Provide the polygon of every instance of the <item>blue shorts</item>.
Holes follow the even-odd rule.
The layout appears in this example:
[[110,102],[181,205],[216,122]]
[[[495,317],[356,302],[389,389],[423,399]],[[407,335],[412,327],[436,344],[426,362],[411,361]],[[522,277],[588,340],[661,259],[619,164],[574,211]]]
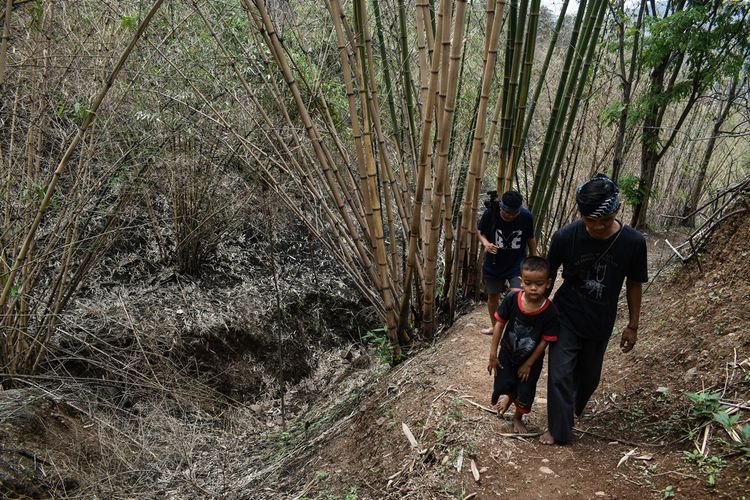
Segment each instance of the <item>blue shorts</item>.
[[520,276],[509,278],[500,278],[484,274],[483,277],[487,294],[500,294],[507,291],[506,280],[510,288],[515,288],[520,289],[521,287]]

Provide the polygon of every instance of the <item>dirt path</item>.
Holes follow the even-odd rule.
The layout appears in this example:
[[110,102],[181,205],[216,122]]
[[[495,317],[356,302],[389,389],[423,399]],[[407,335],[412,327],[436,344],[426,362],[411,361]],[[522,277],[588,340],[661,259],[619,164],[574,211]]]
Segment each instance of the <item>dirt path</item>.
[[[617,344],[625,319],[619,318],[605,361],[601,382],[582,419],[576,423],[573,443],[563,446],[542,446],[535,437],[512,436],[510,419],[499,419],[482,407],[489,407],[492,381],[486,370],[491,338],[478,333],[490,321],[484,305],[463,316],[430,347],[422,350],[395,368],[382,372],[378,381],[352,394],[344,420],[325,420],[326,409],[311,411],[312,449],[274,490],[293,498],[540,498],[743,498],[750,489],[747,466],[721,426],[695,416],[695,407],[684,392],[712,391],[739,406],[750,404],[750,311],[750,269],[746,255],[731,250],[745,246],[750,233],[747,226],[733,221],[714,235],[719,244],[708,247],[700,265],[678,266],[662,274],[645,293],[639,341],[632,353],[622,355]],[[541,433],[546,427],[546,365],[527,424],[531,433]],[[652,278],[672,253],[660,235],[648,237]],[[745,300],[721,300],[721,289]],[[748,419],[741,413],[735,431]],[[627,310],[622,298],[619,312]],[[405,429],[414,436],[412,445]]]
[[[443,340],[392,371],[376,388],[376,397],[368,398],[352,425],[311,465],[317,475],[326,479],[309,485],[306,493],[310,498],[329,492],[356,492],[359,498],[405,497],[424,498],[465,498],[473,494],[478,498],[504,498],[510,495],[522,498],[611,498],[660,497],[662,489],[670,485],[670,477],[685,474],[673,470],[674,460],[659,449],[625,444],[615,440],[616,429],[607,437],[589,434],[596,417],[586,417],[578,424],[575,441],[570,445],[549,447],[539,444],[536,437],[512,437],[510,420],[498,418],[479,406],[488,407],[492,381],[486,370],[490,338],[477,332],[488,320],[485,308],[480,307],[459,320]],[[527,421],[530,432],[541,432],[546,427],[546,366],[533,409]],[[607,372],[597,397],[608,394],[614,374]],[[418,443],[415,449],[411,447],[401,424],[408,426]],[[472,460],[481,478],[476,482],[472,470]],[[623,355],[612,351],[606,357]],[[625,462],[619,462],[634,449]]]

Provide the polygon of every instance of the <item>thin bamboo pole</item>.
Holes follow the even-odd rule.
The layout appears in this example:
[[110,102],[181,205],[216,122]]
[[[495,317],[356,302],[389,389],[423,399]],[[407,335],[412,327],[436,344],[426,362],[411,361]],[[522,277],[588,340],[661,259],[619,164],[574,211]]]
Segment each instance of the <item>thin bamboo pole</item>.
[[417,156],[416,145],[416,113],[414,100],[410,58],[409,53],[406,20],[405,0],[398,0],[398,10],[400,42],[401,67],[402,83],[406,104],[406,108],[408,121],[408,140],[411,160],[410,164],[412,169],[412,179],[416,179],[416,160]]
[[579,35],[585,14],[590,19],[590,9],[587,9],[587,0],[581,0],[571,33],[570,40],[563,65],[563,69],[560,79],[560,83],[557,89],[548,124],[538,166],[534,178],[533,187],[529,202],[532,212],[538,215],[539,208],[546,189],[546,183],[550,173],[551,165],[550,151],[554,148],[553,142],[558,121],[563,120],[568,110],[562,104],[566,86],[570,77],[570,68],[576,53]]
[[[564,105],[565,109],[572,97],[573,101],[562,138],[556,146],[557,154],[552,169],[551,179],[557,179],[571,133],[586,81],[593,56],[598,42],[598,38],[607,5],[607,0],[599,0],[591,3],[591,9],[593,18],[590,26],[584,30],[585,34],[581,41],[581,48],[572,73],[576,78],[570,80],[567,90]],[[548,185],[541,204],[536,212],[539,219],[544,218],[548,209],[549,202],[554,191],[554,185]],[[575,94],[571,96],[574,87],[575,83]]]
[[[411,298],[412,281],[415,270],[418,242],[422,220],[422,209],[425,192],[425,179],[427,175],[428,163],[428,157],[435,103],[435,91],[438,82],[439,62],[442,46],[438,41],[434,46],[430,74],[430,79],[423,112],[422,135],[421,140],[419,165],[416,185],[414,195],[414,207],[409,235],[409,245],[407,253],[407,267],[403,285],[404,295],[400,305],[399,326],[399,331],[407,327],[405,323]],[[441,0],[439,9],[441,13],[450,11],[450,0]],[[437,29],[436,40],[440,40],[442,36],[443,24],[439,22]],[[429,23],[423,22],[426,27]]]
[[[450,143],[450,133],[455,110],[457,89],[457,77],[460,66],[460,61],[464,40],[466,13],[466,0],[456,1],[454,31],[451,44],[449,29],[450,18],[446,16],[443,21],[446,25],[443,40],[444,50],[450,42],[449,62],[445,103],[440,130],[441,137],[439,143],[438,159],[436,172],[435,193],[432,202],[432,215],[440,214],[444,191]],[[425,279],[423,309],[423,319],[422,331],[428,336],[432,336],[435,331],[435,311],[434,304],[435,282],[439,236],[441,221],[433,219],[428,249],[425,256]]]
[[121,56],[94,100],[88,113],[62,157],[45,189],[45,195],[38,209],[34,220],[27,233],[20,251],[14,260],[14,264],[9,274],[0,298],[0,311],[4,311],[12,287],[19,269],[23,265],[45,212],[49,206],[56,189],[58,180],[81,141],[90,125],[94,122],[98,110],[100,106],[120,72],[135,46],[140,39],[164,0],[156,0],[148,13],[137,29],[131,41]]
[[527,33],[524,45],[524,62],[520,77],[520,81],[518,95],[518,102],[513,123],[514,130],[513,139],[508,166],[504,179],[504,188],[498,192],[507,190],[510,186],[512,178],[518,165],[523,146],[521,142],[521,134],[523,126],[528,96],[528,92],[536,45],[537,29],[539,18],[540,4],[540,0],[532,0],[530,10]]
[[[488,4],[488,18],[492,17],[493,21],[487,34],[486,50],[481,81],[479,106],[476,123],[474,130],[469,165],[468,177],[466,181],[467,188],[464,193],[459,240],[461,241],[458,259],[462,262],[467,249],[471,243],[470,238],[465,235],[470,232],[473,240],[475,229],[472,224],[472,217],[468,215],[476,203],[481,180],[481,171],[482,151],[485,147],[486,114],[489,103],[490,91],[497,59],[499,38],[503,25],[505,0],[498,0]],[[495,106],[495,123],[501,106]],[[457,286],[458,280],[454,280],[454,286]]]
[[524,124],[523,129],[519,143],[521,150],[526,142],[530,126],[534,116],[539,96],[541,92],[553,53],[562,27],[564,22],[569,0],[564,0],[554,29],[547,50],[545,57],[535,89]]
[[6,0],[6,3],[4,13],[4,21],[3,25],[2,38],[0,41],[0,89],[4,88],[7,69],[7,57],[9,41],[10,40],[11,16],[13,8],[13,0]]

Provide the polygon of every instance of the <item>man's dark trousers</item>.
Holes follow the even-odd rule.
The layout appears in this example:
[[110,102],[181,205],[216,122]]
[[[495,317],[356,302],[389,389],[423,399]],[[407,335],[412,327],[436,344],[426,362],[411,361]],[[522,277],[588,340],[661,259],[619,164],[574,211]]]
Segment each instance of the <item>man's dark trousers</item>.
[[547,409],[549,430],[556,442],[569,442],[572,437],[572,428],[574,424],[574,415],[581,415],[589,399],[599,384],[604,356],[610,337],[593,339],[580,337],[561,316],[560,332],[557,342],[551,343],[549,348],[548,403]]

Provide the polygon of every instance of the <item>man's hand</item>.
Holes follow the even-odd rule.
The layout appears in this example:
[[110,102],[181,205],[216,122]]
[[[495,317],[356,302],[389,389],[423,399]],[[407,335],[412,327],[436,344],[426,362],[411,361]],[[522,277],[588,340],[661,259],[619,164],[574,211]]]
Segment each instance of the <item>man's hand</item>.
[[637,341],[637,331],[629,326],[627,326],[622,333],[620,345],[622,352],[626,353],[631,351],[635,345]]
[[530,373],[531,367],[532,366],[527,363],[525,363],[519,368],[518,372],[518,376],[521,382],[522,381],[527,381],[529,377]]
[[487,369],[489,374],[491,375],[496,374],[498,370],[501,366],[497,357],[495,356],[490,356],[490,357]]
[[498,248],[497,246],[491,243],[487,242],[487,244],[483,244],[484,247],[486,252],[492,254],[497,254]]

